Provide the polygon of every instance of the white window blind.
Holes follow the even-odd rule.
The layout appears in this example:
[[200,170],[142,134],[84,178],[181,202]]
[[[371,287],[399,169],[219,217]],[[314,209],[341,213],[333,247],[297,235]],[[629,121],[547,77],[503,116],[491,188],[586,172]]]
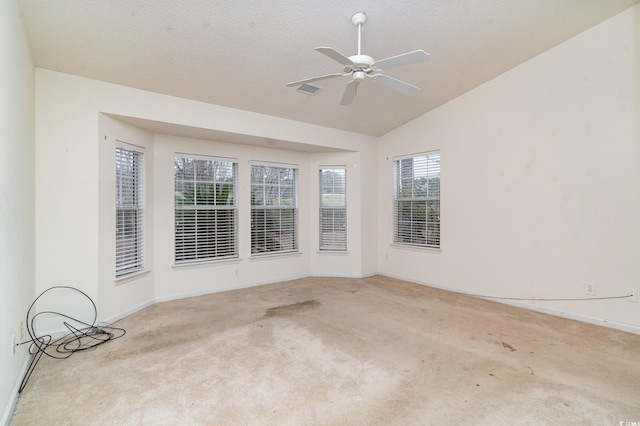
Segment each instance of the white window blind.
[[402,244],[440,248],[440,152],[432,152],[394,160],[394,186],[395,190],[394,205],[394,243]]
[[320,207],[319,216],[320,220],[319,251],[347,251],[346,206],[346,169],[343,165],[342,167],[324,167],[319,169],[320,195]]
[[297,168],[291,167],[272,166],[261,164],[252,164],[251,169],[251,246],[252,254],[270,254],[280,252],[290,252],[298,250]]
[[116,278],[144,269],[144,198],[144,156],[143,152],[117,145],[116,150]]
[[175,263],[199,262],[208,260],[238,257],[237,204],[237,162],[230,160],[176,155],[174,159],[175,185]]

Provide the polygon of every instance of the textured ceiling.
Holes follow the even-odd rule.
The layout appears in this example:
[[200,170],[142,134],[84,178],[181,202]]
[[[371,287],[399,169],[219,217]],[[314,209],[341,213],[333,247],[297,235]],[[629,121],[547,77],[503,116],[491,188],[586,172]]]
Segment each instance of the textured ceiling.
[[[161,93],[371,135],[381,135],[413,119],[635,4],[640,0],[360,0],[356,1],[246,0],[227,1],[215,0],[20,0],[36,66]],[[357,29],[350,23],[351,14],[364,10],[369,18],[362,31],[362,53],[380,59],[421,48],[431,54],[430,61],[421,64],[389,70],[384,73],[422,88],[416,97],[405,97],[369,81],[362,84],[353,105],[339,106],[347,77],[313,83],[324,90],[313,97],[284,86],[290,81],[341,71],[340,65],[313,49],[319,46],[331,46],[347,56],[357,53]]]

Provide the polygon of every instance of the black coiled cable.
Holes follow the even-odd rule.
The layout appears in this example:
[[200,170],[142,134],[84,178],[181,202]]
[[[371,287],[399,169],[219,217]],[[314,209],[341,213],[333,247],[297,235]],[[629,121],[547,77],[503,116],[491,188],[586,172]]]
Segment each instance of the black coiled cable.
[[[20,344],[30,343],[29,350],[31,357],[28,367],[19,389],[19,393],[22,392],[40,359],[44,355],[57,359],[65,359],[77,352],[92,349],[108,341],[121,337],[126,333],[125,329],[114,327],[110,324],[96,324],[97,316],[97,309],[95,304],[89,296],[77,288],[66,286],[54,286],[42,292],[32,303],[28,310],[26,319],[27,331],[31,339]],[[38,300],[48,292],[55,289],[65,289],[74,291],[82,295],[91,303],[93,310],[93,320],[88,323],[59,312],[53,311],[32,312]],[[37,318],[43,315],[55,315],[61,317],[64,326],[69,332],[54,340],[52,335],[48,334],[38,336],[35,331],[35,323]]]

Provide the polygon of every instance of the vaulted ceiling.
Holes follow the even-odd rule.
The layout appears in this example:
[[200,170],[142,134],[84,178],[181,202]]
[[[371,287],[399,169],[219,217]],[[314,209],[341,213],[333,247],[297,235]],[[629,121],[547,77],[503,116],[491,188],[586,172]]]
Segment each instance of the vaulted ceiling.
[[[174,96],[376,136],[381,135],[423,114],[639,2],[640,0],[417,0],[407,1],[373,0],[343,1],[276,0],[269,2],[254,0],[223,1],[219,0],[20,0],[36,66]],[[341,77],[312,83],[323,90],[313,97],[299,92],[285,84],[308,77],[342,71],[340,64],[314,50],[317,46],[330,46],[347,56],[357,53],[357,29],[351,24],[351,15],[364,10],[368,19],[362,30],[362,53],[380,59],[419,49],[430,52],[430,60],[416,65],[391,69],[384,73],[422,88],[415,97],[407,97],[367,80],[361,85],[354,103],[346,107],[339,104],[349,77]]]

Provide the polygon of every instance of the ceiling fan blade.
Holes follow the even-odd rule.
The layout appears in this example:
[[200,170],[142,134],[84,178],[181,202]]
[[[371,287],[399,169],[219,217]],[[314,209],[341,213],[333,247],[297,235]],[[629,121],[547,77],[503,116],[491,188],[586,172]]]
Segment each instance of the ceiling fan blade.
[[358,84],[359,86],[359,81],[353,80],[347,84],[347,85],[340,103],[342,105],[348,105],[352,103],[354,99],[357,94]]
[[292,82],[285,84],[289,87],[301,85],[303,84],[321,80],[327,79],[349,75],[349,73],[333,73],[331,74],[323,75]]
[[426,61],[429,59],[429,54],[422,50],[417,50],[384,59],[383,59],[374,63],[375,68],[382,70],[402,66],[414,64]]
[[317,47],[316,50],[321,53],[336,61],[345,66],[354,65],[354,63],[347,57],[341,53],[330,47]]
[[384,75],[380,74],[372,75],[372,78],[376,83],[396,91],[402,94],[409,96],[414,96],[419,92],[420,88],[409,84],[400,80]]

